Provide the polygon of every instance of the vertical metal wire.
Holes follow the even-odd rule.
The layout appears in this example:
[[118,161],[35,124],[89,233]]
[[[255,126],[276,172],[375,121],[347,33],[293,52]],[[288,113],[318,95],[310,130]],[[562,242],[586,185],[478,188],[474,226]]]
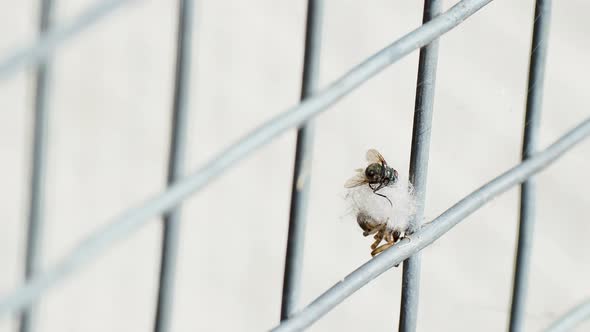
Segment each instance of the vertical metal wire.
[[[410,182],[414,185],[417,202],[417,209],[415,217],[408,230],[410,235],[421,226],[424,215],[424,208],[427,178],[430,141],[432,122],[438,52],[438,39],[425,46],[420,51],[415,106],[410,164],[409,174]],[[419,295],[421,254],[417,253],[403,262],[403,272],[399,326],[399,331],[416,331]],[[442,0],[425,0],[424,4],[423,23],[426,23],[441,13],[442,9]]]
[[[536,0],[534,26],[531,50],[528,82],[527,99],[522,152],[523,161],[529,158],[537,151],[543,92],[544,75],[546,59],[551,9],[551,0]],[[529,179],[521,185],[520,212],[520,219],[516,257],[509,328],[510,331],[522,331],[524,325],[523,316],[525,311],[528,282],[528,276],[532,247],[535,212],[535,184],[533,179]]]
[[132,1],[130,0],[97,0],[74,18],[59,26],[54,26],[43,34],[43,37],[37,40],[30,45],[17,49],[6,57],[0,58],[0,79],[15,73],[25,65],[36,64],[41,62],[65,42],[77,35],[84,30],[108,16],[115,10],[122,7],[122,5]]
[[[185,152],[187,143],[188,105],[189,82],[191,63],[191,42],[193,23],[194,0],[179,0],[176,65],[175,74],[175,85],[173,106],[167,182],[171,185],[182,176]],[[172,311],[176,265],[180,226],[180,206],[177,206],[164,214],[163,233],[158,298],[154,329],[158,332],[164,332],[170,330],[170,318]]]
[[[300,289],[302,268],[306,218],[313,146],[313,121],[308,121],[298,129],[297,136],[295,160],[290,211],[290,215],[282,296],[281,321],[286,319],[296,310]],[[301,100],[310,96],[316,89],[318,83],[321,40],[321,25],[323,9],[323,0],[308,0],[304,59]]]
[[[39,63],[36,69],[35,80],[34,121],[33,146],[30,189],[30,196],[26,245],[25,272],[25,279],[29,279],[36,273],[40,266],[40,252],[42,236],[42,219],[44,203],[44,189],[46,169],[47,136],[48,124],[48,109],[49,59]],[[53,5],[52,0],[41,0],[40,4],[39,29],[39,34],[42,34],[48,30],[50,23],[50,18]],[[32,306],[22,312],[20,319],[20,332],[28,332],[34,330],[34,313]]]

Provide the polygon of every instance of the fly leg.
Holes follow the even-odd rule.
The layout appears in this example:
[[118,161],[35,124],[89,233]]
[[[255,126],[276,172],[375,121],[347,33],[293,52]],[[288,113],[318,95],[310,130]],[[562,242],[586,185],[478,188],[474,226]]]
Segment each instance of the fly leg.
[[374,249],[371,253],[371,254],[373,257],[379,254],[389,248],[393,246],[395,244],[392,242],[388,242]]
[[394,243],[401,239],[401,232],[399,230],[395,230],[391,233],[392,237]]
[[363,233],[363,236],[366,236],[364,237],[380,232],[380,227],[375,227],[369,230],[365,230]]
[[373,228],[373,229],[369,231],[365,231],[363,232],[363,236],[366,236],[364,237],[377,233],[379,231],[378,228]]
[[375,240],[373,244],[371,245],[371,249],[374,250],[380,244],[383,239],[385,230],[381,227],[380,227],[379,231],[375,234],[374,238]]
[[[370,253],[373,257],[393,246],[400,238],[401,233],[398,231],[392,231],[384,230],[385,233],[384,236],[386,243],[378,247],[374,248],[373,247],[374,250]],[[396,267],[400,264],[397,264]]]
[[393,206],[393,205],[390,199],[386,196],[382,194],[374,192],[375,194],[384,198],[388,201],[391,206]]
[[372,187],[370,183],[369,186],[373,191],[375,194],[384,198],[389,202],[392,207],[393,205],[390,199],[386,196],[377,192],[385,186],[384,183],[380,183],[376,188],[373,188],[373,185]]

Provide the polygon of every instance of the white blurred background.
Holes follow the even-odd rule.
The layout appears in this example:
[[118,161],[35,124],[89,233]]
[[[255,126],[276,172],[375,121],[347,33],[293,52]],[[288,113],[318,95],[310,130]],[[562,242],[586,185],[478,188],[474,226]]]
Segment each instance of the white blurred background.
[[[42,266],[49,267],[110,218],[164,189],[171,113],[177,13],[177,1],[152,0],[133,2],[67,43],[55,53],[50,92],[50,123]],[[295,140],[294,129],[263,147],[184,203],[173,321],[173,331],[262,331],[278,324]],[[441,39],[426,208],[428,221],[491,178],[519,161],[534,1],[495,1]],[[191,171],[261,123],[298,102],[303,54],[306,1],[249,1],[201,0],[195,28],[190,108],[190,139],[187,169]],[[413,53],[383,72],[317,118],[303,278],[302,304],[308,303],[369,258],[371,239],[363,238],[354,218],[346,213],[343,184],[354,168],[364,166],[364,150],[374,146],[403,174],[408,171],[418,52]],[[517,221],[518,192],[516,188],[494,200],[424,251],[418,331],[499,331],[507,328]],[[589,142],[585,142],[538,176],[538,208],[525,330],[538,331],[590,294],[590,253]],[[150,331],[154,319],[162,224],[155,218],[144,229],[123,241],[43,296],[38,317],[38,331]],[[0,220],[0,294],[7,294],[22,283],[32,126],[32,68],[0,81]],[[588,44],[590,1],[554,1],[540,140],[544,147],[590,114],[587,78],[590,74],[590,48]],[[320,85],[325,86],[351,67],[421,24],[422,1],[328,1],[325,10]],[[311,327],[310,331],[390,331],[398,326],[401,270],[391,270],[356,293]],[[0,59],[35,39],[38,1],[0,1]],[[56,21],[63,22],[78,15],[92,0],[56,0]],[[0,319],[0,331],[14,331],[16,319]]]

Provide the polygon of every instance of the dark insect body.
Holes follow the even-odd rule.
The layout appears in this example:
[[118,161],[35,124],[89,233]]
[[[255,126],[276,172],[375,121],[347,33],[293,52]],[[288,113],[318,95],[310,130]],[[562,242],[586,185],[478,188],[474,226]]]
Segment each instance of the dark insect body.
[[379,190],[387,186],[395,184],[398,178],[398,172],[393,168],[388,166],[387,163],[381,154],[376,149],[371,149],[367,151],[366,159],[371,163],[364,169],[357,169],[357,174],[345,183],[345,187],[350,188],[365,184],[368,184],[369,186],[375,194],[384,198],[392,205],[391,200],[385,195],[378,193]]
[[[356,175],[348,180],[344,185],[347,189],[367,184],[373,193],[384,198],[393,206],[392,202],[387,196],[377,192],[385,187],[395,184],[398,180],[398,172],[393,168],[389,166],[381,154],[376,149],[371,149],[367,151],[366,158],[369,164],[366,168],[360,168],[356,170]],[[359,211],[357,215],[357,223],[363,231],[363,236],[374,235],[374,242],[371,246],[372,251],[370,255],[375,256],[392,246],[405,236],[405,232],[395,229],[388,229],[387,224],[388,220],[376,220],[365,212]],[[379,245],[383,240],[386,244]]]

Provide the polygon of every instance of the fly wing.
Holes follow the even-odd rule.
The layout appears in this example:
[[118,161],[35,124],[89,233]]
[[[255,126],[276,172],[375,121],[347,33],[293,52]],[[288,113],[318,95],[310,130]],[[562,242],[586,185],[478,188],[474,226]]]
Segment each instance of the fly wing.
[[367,181],[364,175],[364,170],[362,169],[357,169],[357,174],[346,181],[344,185],[345,188],[350,188],[365,184]]
[[369,163],[380,163],[385,165],[387,164],[385,160],[381,154],[375,149],[369,149],[366,154],[366,158]]

